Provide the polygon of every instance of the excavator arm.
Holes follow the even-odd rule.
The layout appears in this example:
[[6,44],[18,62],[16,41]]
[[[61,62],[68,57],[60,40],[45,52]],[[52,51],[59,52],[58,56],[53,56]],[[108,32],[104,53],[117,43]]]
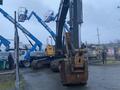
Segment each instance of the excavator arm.
[[[81,27],[82,20],[81,15],[82,17],[82,8],[79,7],[82,7],[82,1],[80,0],[61,0],[58,16],[56,24],[56,33],[57,31],[56,40],[56,46],[57,54],[60,55],[61,53],[66,56],[62,61],[61,59],[59,66],[60,64],[60,73],[62,81],[62,82],[64,85],[77,84],[84,84],[84,86],[87,82],[88,76],[88,72],[87,63],[84,57],[84,50],[81,48],[79,48],[79,28],[78,28],[80,24]],[[65,34],[65,38],[66,44],[65,42],[66,49],[66,53],[63,53],[63,49],[62,36],[63,29],[65,22],[65,21],[67,14],[69,8],[70,10],[70,32],[68,32]],[[81,20],[80,22],[78,21]],[[80,14],[79,12],[80,10]]]
[[60,53],[63,51],[61,51],[63,47],[62,40],[62,35],[65,22],[65,21],[69,7],[69,0],[61,0],[60,7],[59,6],[59,11],[56,23],[56,52]]

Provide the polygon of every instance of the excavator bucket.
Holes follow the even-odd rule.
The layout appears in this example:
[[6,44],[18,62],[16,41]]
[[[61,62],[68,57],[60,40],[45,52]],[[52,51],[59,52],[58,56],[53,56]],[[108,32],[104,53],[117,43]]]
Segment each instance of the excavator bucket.
[[83,60],[82,59],[84,58],[80,57],[81,59],[80,63],[78,58],[77,61],[76,59],[75,62],[70,62],[73,61],[74,61],[74,60],[71,60],[74,58],[67,58],[60,62],[60,75],[62,80],[62,84],[65,85],[77,85],[75,84],[86,85],[87,84],[88,76],[88,68],[87,61]]

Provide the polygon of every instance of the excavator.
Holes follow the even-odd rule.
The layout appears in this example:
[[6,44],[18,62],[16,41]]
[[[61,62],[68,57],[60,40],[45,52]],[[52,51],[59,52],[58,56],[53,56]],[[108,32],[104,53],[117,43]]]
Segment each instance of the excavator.
[[[87,61],[85,57],[85,50],[82,46],[81,42],[79,38],[79,32],[81,28],[82,22],[83,24],[82,7],[82,0],[61,0],[59,9],[57,17],[56,26],[55,44],[55,53],[54,60],[50,62],[58,61],[56,62],[60,62],[56,64],[59,66],[59,67],[61,79],[63,85],[73,85],[80,84],[85,85],[87,84],[88,76],[88,66]],[[70,32],[63,33],[63,31],[65,23],[66,17],[69,10],[70,21],[69,22],[70,28]],[[63,42],[63,35],[65,38],[65,42]],[[57,60],[58,58],[59,56],[61,60]],[[26,18],[26,15],[25,17],[22,18]],[[39,61],[38,62],[39,64]]]
[[[65,57],[64,59],[59,62],[60,76],[61,76],[62,84],[65,85],[74,85],[78,84],[85,85],[87,84],[88,76],[88,70],[87,59],[86,61],[84,54],[85,56],[85,51],[83,47],[80,45],[82,45],[80,41],[79,43],[79,32],[82,22],[83,24],[82,7],[82,0],[61,0],[60,7],[59,6],[59,11],[56,23],[56,46],[55,44],[56,55],[64,55]],[[66,18],[68,12],[69,10],[70,16],[70,32],[66,33],[65,36],[65,49],[64,51],[62,40],[63,29]]]

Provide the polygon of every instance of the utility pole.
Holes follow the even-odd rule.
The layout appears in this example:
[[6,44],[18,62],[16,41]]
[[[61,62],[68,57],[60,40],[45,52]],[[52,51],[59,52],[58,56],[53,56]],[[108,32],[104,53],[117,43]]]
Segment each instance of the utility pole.
[[97,33],[98,43],[100,46],[100,38],[99,29],[97,27]]
[[18,32],[16,24],[16,11],[14,14],[15,20],[15,24],[14,25],[15,29],[15,33],[14,36],[15,34],[14,39],[14,44],[15,52],[15,56],[16,70],[16,83],[15,81],[16,90],[20,90],[20,85],[19,87],[20,83],[19,70],[19,39]]

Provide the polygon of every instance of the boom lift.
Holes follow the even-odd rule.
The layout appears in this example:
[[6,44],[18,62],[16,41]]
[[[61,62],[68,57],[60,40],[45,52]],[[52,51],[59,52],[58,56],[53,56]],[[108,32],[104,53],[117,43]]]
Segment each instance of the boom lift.
[[[34,41],[35,43],[31,49],[29,50],[28,51],[26,55],[25,56],[25,60],[26,58],[25,62],[26,61],[29,60],[30,54],[31,52],[35,50],[38,45],[39,49],[40,50],[41,50],[42,44],[37,38],[25,29],[22,25],[17,22],[16,25],[21,31]],[[0,13],[4,15],[3,16],[7,19],[12,23],[15,24],[15,21],[13,17],[12,17],[6,12],[2,9],[0,7]]]
[[[58,55],[62,55],[62,54],[66,55],[66,58],[60,62],[60,73],[62,81],[62,82],[64,85],[77,84],[86,84],[88,79],[88,73],[87,62],[84,57],[84,49],[79,47],[79,28],[77,27],[81,26],[82,22],[82,1],[80,0],[61,0],[60,7],[59,6],[59,11],[56,24],[57,25],[56,28],[57,33],[56,36],[56,54]],[[64,54],[62,43],[62,34],[65,21],[67,13],[70,8],[70,30],[71,32],[66,33],[66,38],[65,36],[66,44],[66,51]]]
[[10,41],[5,38],[4,37],[0,35],[0,48],[2,44],[7,48],[5,49],[7,52],[10,48]]
[[[18,18],[19,22],[24,22],[26,20],[30,20],[32,16],[36,16],[35,17],[42,26],[50,33],[54,40],[56,39],[56,37],[55,39],[56,35],[46,23],[33,11],[31,12],[29,16],[28,16],[26,12],[28,11],[25,11],[24,14],[19,12]],[[25,10],[26,10],[26,9],[25,8]],[[27,18],[24,18],[25,17]]]
[[[22,9],[24,8],[20,8],[18,12],[18,18],[19,22],[24,22],[26,20],[30,20],[32,16],[36,16],[35,17],[38,21],[50,34],[54,40],[55,42],[56,38],[56,35],[52,30],[41,18],[42,17],[39,17],[33,10],[28,17],[27,13],[27,9],[26,8]],[[53,45],[47,45],[46,49],[45,50],[46,55],[49,56],[54,56],[54,53],[56,51],[53,51],[54,49]],[[51,53],[52,51],[53,53]],[[52,14],[53,14],[53,13],[52,12]],[[50,53],[49,54],[49,52],[50,52]]]
[[[47,17],[46,15],[47,18],[45,20],[46,23],[48,23],[52,21],[56,21],[56,19],[58,16],[58,15],[57,13],[54,17],[54,13],[49,14]],[[67,33],[68,32],[70,31],[68,26],[66,22],[64,25],[64,28]]]
[[[32,16],[36,16],[35,17],[38,21],[50,34],[54,40],[54,42],[56,38],[56,34],[52,31],[52,29],[39,17],[33,10],[28,17],[27,13],[27,9],[26,8],[22,9],[24,8],[21,9],[21,7],[18,12],[18,18],[19,22],[24,22],[26,20],[30,20]],[[48,44],[46,48],[45,49],[45,58],[49,60],[45,61],[48,65],[50,59],[51,62],[51,60],[54,56],[55,54],[55,50],[53,45]],[[34,61],[33,61],[31,66],[33,67],[31,68],[37,69],[35,68],[40,68],[38,67],[43,65],[41,65],[41,61],[40,63],[38,62],[40,61],[42,60],[40,59],[42,57],[36,58],[39,60]]]
[[[38,21],[38,22],[40,22],[40,24],[42,24],[44,28],[45,27],[45,28],[51,35],[53,37],[54,40],[56,39],[56,35],[51,29],[35,12],[31,12],[31,14],[28,17],[26,12],[28,11],[24,8],[24,11],[22,7],[22,10],[19,9],[20,12],[18,12],[18,20],[19,20],[19,22],[24,22],[25,20],[29,20],[34,15]],[[46,49],[45,49],[46,57],[47,59],[50,59],[50,62],[51,62],[51,60],[55,60],[53,59],[55,54],[55,50],[53,45],[47,45]],[[41,59],[37,58],[38,60],[35,60],[32,62],[32,65],[31,65],[33,68],[39,68],[39,66],[41,66],[41,61],[40,64],[37,63],[42,60]],[[46,61],[48,63],[49,60]],[[21,13],[21,12],[23,12]],[[22,10],[23,10],[23,11]],[[41,57],[40,57],[41,58]],[[37,66],[38,66],[38,67]]]

